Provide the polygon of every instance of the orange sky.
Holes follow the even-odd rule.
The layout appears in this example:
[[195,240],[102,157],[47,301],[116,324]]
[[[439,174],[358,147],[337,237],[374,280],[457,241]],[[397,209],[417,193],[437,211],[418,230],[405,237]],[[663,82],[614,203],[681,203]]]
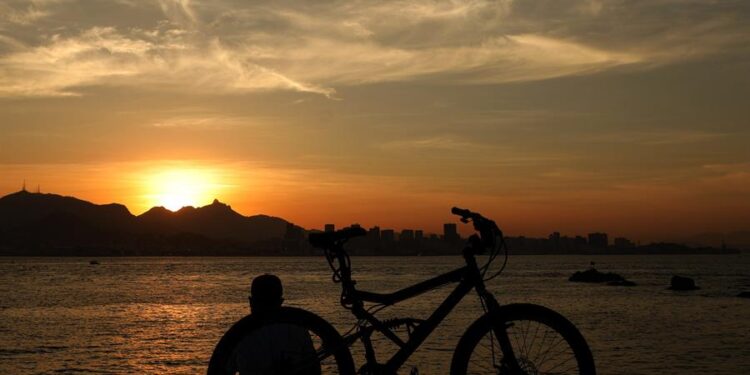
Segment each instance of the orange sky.
[[154,205],[208,204],[216,197],[246,215],[261,213],[280,216],[311,229],[329,222],[440,231],[452,205],[469,207],[495,218],[508,233],[544,236],[555,230],[571,235],[600,230],[641,240],[673,240],[701,232],[747,230],[750,219],[750,138],[747,98],[750,94],[750,31],[748,2],[684,3],[657,1],[624,5],[590,0],[548,3],[506,1],[445,3],[427,1],[306,4],[235,4],[228,1],[173,1],[96,3],[73,0],[62,2],[0,3],[0,195],[17,191],[25,179],[30,189],[72,195],[98,203],[121,202],[137,215]]

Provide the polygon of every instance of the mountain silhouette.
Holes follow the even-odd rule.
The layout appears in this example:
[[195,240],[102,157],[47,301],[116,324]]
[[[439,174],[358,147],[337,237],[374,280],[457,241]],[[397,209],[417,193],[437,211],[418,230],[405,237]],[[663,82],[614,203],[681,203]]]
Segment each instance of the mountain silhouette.
[[170,211],[163,207],[154,207],[137,217],[140,229],[146,232],[153,233],[175,234],[183,232],[200,234],[207,237],[238,240],[246,242],[251,242],[283,237],[289,223],[284,219],[263,215],[258,215],[247,217],[236,212],[228,205],[215,200],[212,204],[197,208],[190,206],[184,207],[175,212]]
[[0,198],[0,227],[9,228],[16,228],[38,223],[39,221],[47,219],[52,215],[68,214],[73,215],[79,219],[101,229],[120,231],[124,229],[131,229],[135,222],[135,218],[124,205],[114,203],[112,204],[98,205],[72,197],[49,194],[33,193],[24,190]]
[[189,250],[190,254],[211,255],[215,253],[240,254],[251,253],[259,248],[253,244],[261,243],[267,248],[277,240],[281,241],[289,227],[302,229],[283,219],[264,215],[244,216],[231,209],[228,205],[215,200],[212,204],[202,207],[184,207],[174,213],[163,207],[155,207],[138,216],[133,215],[124,205],[114,203],[99,205],[73,197],[50,194],[33,193],[23,190],[0,198],[0,254],[5,253],[20,255],[71,255],[107,253],[123,253],[144,255],[169,254],[182,254]]

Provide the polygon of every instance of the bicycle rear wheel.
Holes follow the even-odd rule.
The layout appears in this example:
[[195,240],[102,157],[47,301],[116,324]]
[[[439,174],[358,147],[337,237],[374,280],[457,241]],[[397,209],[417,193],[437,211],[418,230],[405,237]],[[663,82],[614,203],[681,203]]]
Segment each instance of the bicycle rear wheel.
[[224,335],[217,344],[210,359],[207,374],[212,375],[222,375],[233,374],[237,369],[237,356],[234,350],[248,337],[272,326],[284,326],[287,331],[295,331],[302,330],[306,331],[312,342],[315,354],[296,359],[292,361],[286,361],[282,364],[285,368],[280,372],[286,374],[330,374],[353,375],[355,371],[352,357],[348,348],[340,334],[330,324],[320,317],[305,310],[289,307],[282,307],[278,313],[271,317],[263,319],[249,315],[236,322]]
[[503,306],[494,314],[486,314],[472,324],[461,338],[454,353],[451,366],[451,374],[457,375],[472,374],[514,374],[509,367],[493,331],[493,327],[505,327],[515,358],[523,374],[562,374],[595,375],[595,368],[592,354],[584,338],[572,323],[556,312],[541,306],[530,304],[513,304]]

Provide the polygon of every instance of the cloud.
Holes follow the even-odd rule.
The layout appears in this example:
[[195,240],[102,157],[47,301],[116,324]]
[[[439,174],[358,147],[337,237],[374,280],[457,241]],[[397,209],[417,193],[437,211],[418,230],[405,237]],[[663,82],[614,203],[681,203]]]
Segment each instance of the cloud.
[[4,20],[12,24],[28,25],[39,19],[48,15],[48,13],[39,9],[32,3],[25,8],[15,9],[7,4],[0,4],[0,20]]
[[451,136],[443,135],[424,138],[388,142],[381,145],[382,148],[387,149],[404,149],[408,150],[421,149],[441,150],[462,151],[475,150],[481,148],[485,148],[488,146],[459,139]]
[[207,115],[188,115],[168,117],[151,123],[151,126],[158,128],[178,128],[201,129],[215,129],[215,130],[248,125],[252,123],[253,119],[237,116],[230,116],[205,114]]
[[[573,43],[551,39],[536,35],[525,34],[494,38],[477,45],[449,47],[441,47],[413,50],[394,48],[366,42],[345,42],[320,39],[308,39],[304,48],[281,51],[267,62],[275,66],[284,66],[283,70],[292,76],[304,76],[314,82],[325,82],[331,85],[354,85],[380,82],[426,80],[446,83],[475,84],[499,83],[536,80],[596,71],[619,65],[639,62],[639,57],[622,54],[615,54],[597,50]],[[556,56],[555,60],[550,60],[549,56]]]
[[[97,6],[96,12],[66,13],[70,7],[57,1],[14,2],[1,6],[0,30],[5,31],[0,42],[11,48],[0,54],[0,96],[80,96],[85,86],[128,86],[151,90],[176,90],[200,93],[242,93],[269,90],[291,90],[335,97],[335,87],[387,82],[423,81],[444,84],[497,84],[595,73],[626,65],[647,67],[748,50],[742,46],[749,28],[741,21],[750,11],[742,2],[727,1],[717,6],[694,1],[679,7],[669,0],[619,3],[589,0],[545,3],[504,1],[422,1],[299,3],[264,2],[248,4],[229,1],[159,0],[157,5],[122,0]],[[92,2],[71,0],[83,9],[94,8]],[[120,13],[130,15],[120,20],[107,15]]]
[[578,141],[599,143],[600,142],[611,143],[634,144],[649,146],[678,145],[683,144],[695,144],[714,141],[728,136],[732,134],[722,132],[684,129],[675,129],[671,130],[663,130],[641,131],[636,130],[607,132],[598,134],[591,134],[583,135],[577,134],[574,136]]
[[50,36],[48,44],[8,55],[0,59],[0,96],[80,96],[80,87],[92,85],[134,86],[150,88],[190,88],[197,92],[226,93],[278,89],[286,89],[318,93],[329,96],[335,91],[296,81],[280,73],[244,60],[215,40],[196,45],[187,31],[172,28],[150,31],[133,30],[133,35],[124,35],[109,27],[94,27],[77,36],[67,38],[57,35]]

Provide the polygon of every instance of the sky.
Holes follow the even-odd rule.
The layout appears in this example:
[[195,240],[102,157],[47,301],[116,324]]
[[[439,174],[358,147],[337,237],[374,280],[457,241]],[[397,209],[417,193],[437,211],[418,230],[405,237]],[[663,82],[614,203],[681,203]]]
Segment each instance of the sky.
[[444,222],[452,222],[450,206],[468,207],[495,219],[507,233],[543,237],[555,230],[570,235],[601,231],[642,241],[672,240],[703,232],[725,232],[750,229],[750,10],[748,0],[512,1],[293,1],[1,0],[0,5],[0,195],[20,190],[25,179],[28,189],[74,196],[98,203],[121,202],[137,215],[154,206],[206,205],[216,197],[246,216],[260,213],[279,216],[310,229],[333,223],[440,231]]

